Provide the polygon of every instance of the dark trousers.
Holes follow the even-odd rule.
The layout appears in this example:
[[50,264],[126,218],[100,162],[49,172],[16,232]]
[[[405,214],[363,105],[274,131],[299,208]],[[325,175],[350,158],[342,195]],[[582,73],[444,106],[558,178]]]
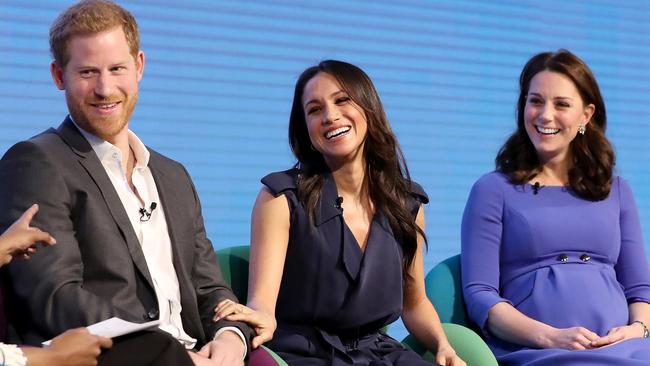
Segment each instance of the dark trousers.
[[148,330],[114,338],[112,348],[103,351],[98,358],[98,366],[153,366],[164,365],[177,366],[193,366],[193,363],[186,350],[177,340],[167,333],[160,331]]

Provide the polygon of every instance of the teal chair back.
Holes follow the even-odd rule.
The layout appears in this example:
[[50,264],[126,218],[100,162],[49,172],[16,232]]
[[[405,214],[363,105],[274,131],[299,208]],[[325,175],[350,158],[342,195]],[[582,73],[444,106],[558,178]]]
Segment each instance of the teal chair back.
[[247,301],[248,279],[249,257],[250,250],[248,246],[235,246],[218,250],[216,253],[224,279],[231,287],[235,295],[238,299],[240,303],[245,304]]
[[468,327],[470,323],[465,309],[460,278],[460,255],[456,255],[446,259],[435,266],[427,275],[425,279],[426,294],[436,309],[440,318],[442,323],[453,323],[462,325]]
[[[496,359],[487,345],[479,335],[480,333],[470,322],[465,309],[460,278],[460,255],[455,255],[441,262],[430,271],[425,278],[426,294],[434,306],[443,324],[443,328],[450,343],[460,357],[465,361],[468,366],[498,366]],[[407,346],[423,356],[428,361],[434,361],[434,355],[429,352],[410,335],[402,341]]]

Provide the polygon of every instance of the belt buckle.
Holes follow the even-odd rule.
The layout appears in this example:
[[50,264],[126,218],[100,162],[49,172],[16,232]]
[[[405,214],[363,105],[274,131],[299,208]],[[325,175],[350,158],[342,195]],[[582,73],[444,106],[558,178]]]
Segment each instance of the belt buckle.
[[348,330],[346,330],[342,336],[339,336],[339,338],[345,347],[349,349],[354,350],[358,349],[359,344],[360,332],[360,328],[355,328]]
[[353,338],[355,339],[341,341],[347,349],[348,348],[350,350],[357,350],[359,346],[359,338]]

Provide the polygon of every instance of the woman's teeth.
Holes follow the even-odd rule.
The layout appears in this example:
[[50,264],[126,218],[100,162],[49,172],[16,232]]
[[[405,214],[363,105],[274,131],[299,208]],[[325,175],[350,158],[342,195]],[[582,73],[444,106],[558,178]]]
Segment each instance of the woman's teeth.
[[560,130],[561,129],[553,128],[549,128],[545,127],[535,126],[537,131],[538,132],[545,135],[550,135],[557,134]]
[[349,131],[351,129],[348,125],[348,127],[344,127],[338,128],[334,130],[327,132],[325,136],[328,139],[338,136]]

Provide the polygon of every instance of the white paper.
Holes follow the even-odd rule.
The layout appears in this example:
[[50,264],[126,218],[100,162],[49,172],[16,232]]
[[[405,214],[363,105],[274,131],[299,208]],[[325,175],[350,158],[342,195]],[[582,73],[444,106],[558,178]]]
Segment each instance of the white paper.
[[[109,338],[112,338],[136,332],[142,330],[158,326],[161,322],[157,320],[144,323],[135,323],[126,321],[116,317],[114,317],[86,327],[88,331],[92,334]],[[52,342],[49,340],[42,343],[42,344],[47,346]]]

